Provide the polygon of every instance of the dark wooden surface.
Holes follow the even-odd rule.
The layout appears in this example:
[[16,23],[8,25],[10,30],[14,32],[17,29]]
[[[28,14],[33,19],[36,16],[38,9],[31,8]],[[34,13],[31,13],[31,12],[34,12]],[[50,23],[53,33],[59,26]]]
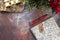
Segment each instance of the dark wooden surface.
[[[10,22],[10,20],[8,18],[7,14],[0,14],[0,40],[35,40],[35,39],[29,30],[28,32],[26,31],[22,31],[19,29],[18,28],[14,23]],[[19,27],[20,27],[20,26],[19,25]]]

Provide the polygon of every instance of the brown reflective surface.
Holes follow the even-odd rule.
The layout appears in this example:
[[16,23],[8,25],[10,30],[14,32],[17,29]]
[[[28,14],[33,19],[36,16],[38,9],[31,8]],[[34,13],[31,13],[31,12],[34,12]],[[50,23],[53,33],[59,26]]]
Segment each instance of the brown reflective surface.
[[21,31],[18,27],[22,27],[20,26],[17,27],[12,21],[11,23],[7,15],[9,14],[0,14],[0,40],[35,40],[33,36],[30,31],[23,31],[25,30]]

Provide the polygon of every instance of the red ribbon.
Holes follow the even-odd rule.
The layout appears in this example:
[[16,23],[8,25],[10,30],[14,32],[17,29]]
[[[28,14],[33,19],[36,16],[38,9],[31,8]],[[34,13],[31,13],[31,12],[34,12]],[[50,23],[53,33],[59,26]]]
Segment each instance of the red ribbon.
[[42,15],[44,16],[37,18],[39,19],[36,19],[29,23],[30,26],[32,27],[32,26],[37,24],[37,23],[42,21],[47,17],[47,13],[46,15]]

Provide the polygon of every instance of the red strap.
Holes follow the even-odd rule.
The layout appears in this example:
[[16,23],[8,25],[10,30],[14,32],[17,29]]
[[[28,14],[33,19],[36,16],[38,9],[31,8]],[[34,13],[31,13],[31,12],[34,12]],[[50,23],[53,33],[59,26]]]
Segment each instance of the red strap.
[[46,18],[47,16],[47,14],[43,16],[38,18],[38,19],[35,20],[29,23],[29,24],[31,27],[39,22],[40,22]]

